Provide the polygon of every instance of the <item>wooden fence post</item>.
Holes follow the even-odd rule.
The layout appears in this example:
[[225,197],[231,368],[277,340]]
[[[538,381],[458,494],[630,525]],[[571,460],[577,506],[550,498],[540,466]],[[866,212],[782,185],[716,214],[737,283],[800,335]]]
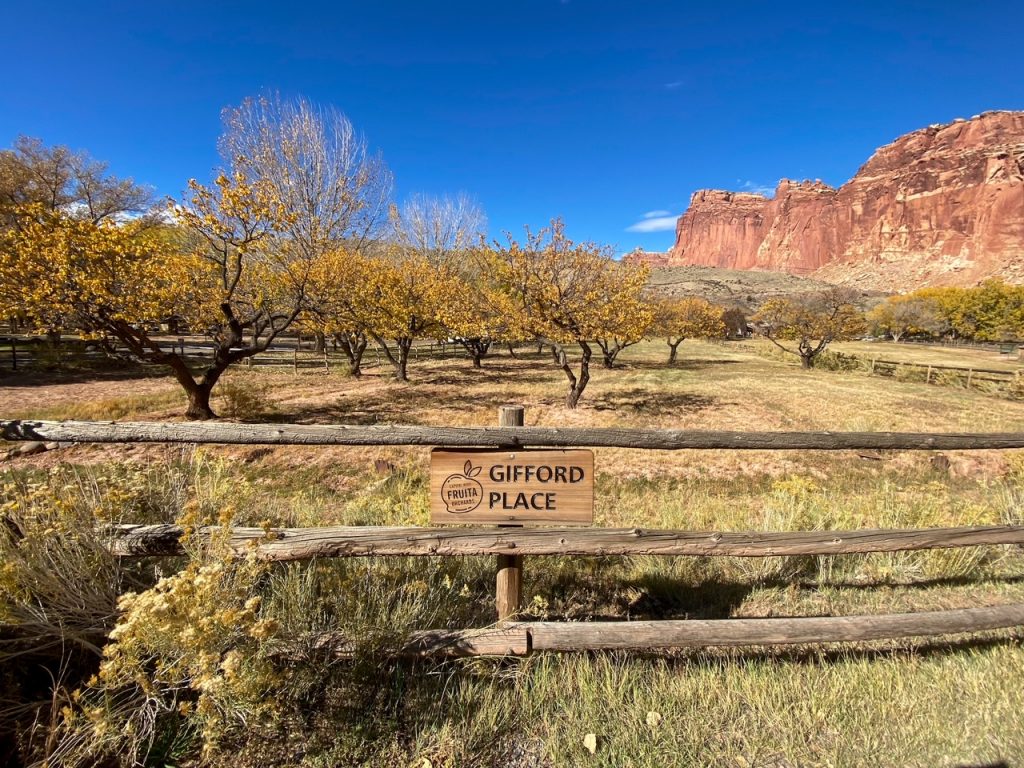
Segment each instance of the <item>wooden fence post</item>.
[[[523,557],[516,555],[498,555],[496,581],[496,603],[499,622],[507,620],[518,612],[522,606],[522,581]],[[499,427],[522,427],[525,423],[525,408],[521,406],[499,406]]]
[[12,335],[11,342],[11,348],[12,368],[15,372],[17,369],[17,353],[16,340]]
[[932,367],[930,364],[927,369],[926,378],[926,384],[930,384],[931,382],[932,371]]

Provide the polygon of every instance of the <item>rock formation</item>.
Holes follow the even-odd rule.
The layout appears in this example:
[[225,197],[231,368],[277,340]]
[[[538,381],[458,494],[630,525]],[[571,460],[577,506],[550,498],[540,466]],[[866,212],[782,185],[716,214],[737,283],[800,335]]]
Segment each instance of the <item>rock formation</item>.
[[914,131],[877,150],[850,181],[836,189],[820,182],[781,180],[772,199],[756,194],[701,190],[692,195],[690,207],[677,223],[676,242],[663,263],[783,271],[880,290],[905,290],[927,285],[969,285],[997,274],[1010,282],[1024,282],[1024,112],[996,111]]

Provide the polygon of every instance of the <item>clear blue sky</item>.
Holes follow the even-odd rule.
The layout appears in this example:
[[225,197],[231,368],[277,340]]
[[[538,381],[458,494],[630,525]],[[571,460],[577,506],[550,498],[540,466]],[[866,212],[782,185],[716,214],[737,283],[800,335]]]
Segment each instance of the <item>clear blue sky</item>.
[[570,236],[610,243],[623,252],[637,245],[660,250],[672,244],[672,232],[627,232],[647,214],[678,215],[696,188],[772,188],[780,177],[819,178],[836,186],[849,178],[874,148],[909,130],[991,109],[1024,109],[1024,1],[931,0],[927,2],[766,3],[600,2],[596,0],[524,0],[520,2],[310,2],[44,3],[6,0],[0,8],[5,58],[0,94],[0,146],[22,133],[83,149],[165,194],[178,195],[189,177],[208,178],[216,162],[221,108],[269,89],[338,106],[384,155],[395,174],[398,200],[414,192],[469,192],[485,207],[493,235],[564,216]]

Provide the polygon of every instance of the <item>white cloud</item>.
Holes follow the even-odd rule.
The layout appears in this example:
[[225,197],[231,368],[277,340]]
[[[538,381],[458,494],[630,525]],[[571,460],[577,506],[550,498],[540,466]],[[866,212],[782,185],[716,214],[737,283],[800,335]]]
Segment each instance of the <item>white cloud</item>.
[[673,81],[664,84],[664,87],[669,90],[673,90],[678,88],[683,85],[683,81]]
[[775,187],[766,185],[750,180],[742,181],[737,178],[737,183],[742,191],[769,196],[769,197],[773,195]]
[[[650,233],[655,232],[672,231],[675,229],[678,216],[672,215],[660,215],[650,216],[645,214],[642,220],[626,228],[627,232]],[[654,213],[666,213],[664,212],[651,212]]]
[[647,219],[669,216],[671,215],[671,212],[667,210],[654,210],[642,214],[642,218]]

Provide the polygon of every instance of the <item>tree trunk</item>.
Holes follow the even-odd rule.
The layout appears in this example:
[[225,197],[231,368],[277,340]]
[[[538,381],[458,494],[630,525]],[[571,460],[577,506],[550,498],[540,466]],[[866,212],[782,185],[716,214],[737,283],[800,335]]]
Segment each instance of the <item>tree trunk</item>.
[[800,356],[802,368],[806,370],[814,367],[814,354],[801,354]]
[[512,343],[510,341],[507,345],[508,351],[510,355],[514,359],[518,359]]
[[187,419],[194,420],[208,420],[217,418],[217,414],[212,409],[210,405],[210,399],[213,388],[200,383],[187,391],[188,401],[188,406],[185,414]]
[[363,332],[347,332],[342,334],[335,334],[332,341],[336,350],[339,346],[348,358],[349,374],[354,377],[361,377],[361,362],[369,341]]
[[323,332],[317,331],[315,335],[314,353],[322,354],[326,349],[326,337]]
[[223,369],[217,370],[215,366],[208,369],[201,380],[197,382],[184,362],[178,355],[173,354],[167,357],[167,364],[171,367],[173,375],[185,391],[188,401],[188,405],[185,415],[189,420],[206,420],[218,418],[210,406],[211,393]]
[[487,354],[491,345],[491,340],[482,338],[470,339],[460,338],[459,341],[473,360],[473,367],[478,368],[482,367],[481,362],[482,358]]
[[684,340],[680,339],[675,342],[666,341],[670,348],[670,353],[668,361],[669,365],[674,365],[677,361],[677,356],[678,348],[679,344]]
[[569,390],[566,397],[566,408],[575,409],[590,379],[589,366],[592,355],[592,348],[584,341],[578,342],[582,352],[579,377],[574,373],[564,350],[552,344],[552,352],[554,361],[564,372],[569,382]]
[[398,348],[398,360],[396,366],[396,377],[399,381],[406,382],[408,381],[407,369],[410,350],[413,342],[412,338],[403,338],[397,340]]

